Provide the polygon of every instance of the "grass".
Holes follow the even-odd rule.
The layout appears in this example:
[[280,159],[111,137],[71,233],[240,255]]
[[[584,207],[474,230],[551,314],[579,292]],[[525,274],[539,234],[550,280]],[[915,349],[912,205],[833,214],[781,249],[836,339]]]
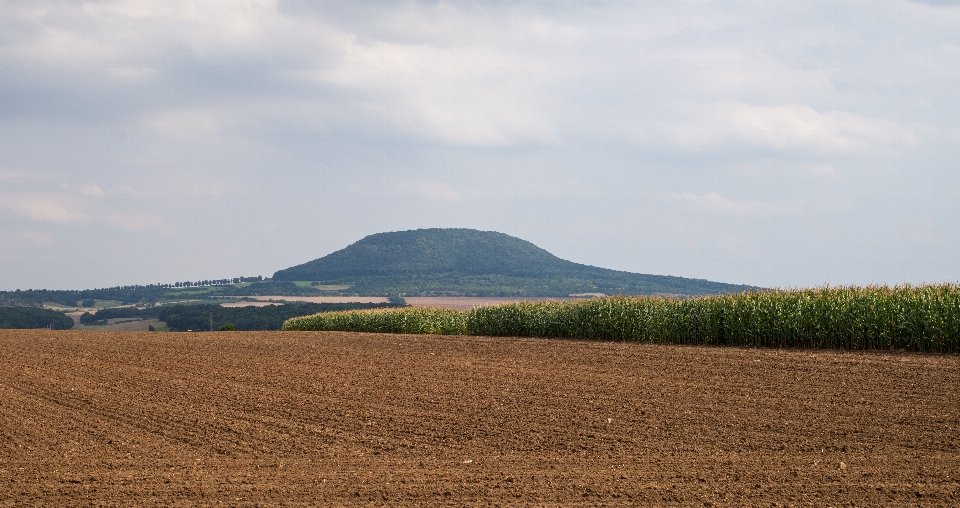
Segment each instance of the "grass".
[[385,311],[331,313],[292,319],[284,323],[284,329],[358,331],[400,333],[431,333],[500,336],[555,337],[677,344],[706,344],[754,347],[789,347],[843,349],[900,349],[935,352],[960,352],[960,287],[956,283],[914,286],[825,287],[793,290],[754,291],[735,294],[681,299],[665,297],[615,297],[576,301],[517,302],[475,308],[469,311],[410,308]]
[[110,324],[75,324],[72,330],[83,331],[147,331],[149,326],[154,326],[155,331],[166,331],[169,329],[164,326],[162,322],[155,318],[129,318]]
[[82,307],[78,306],[67,306],[54,302],[43,302],[41,307],[48,309],[60,311],[75,311]]
[[[79,305],[67,306],[54,302],[44,302],[42,307],[60,311],[75,311],[86,308]],[[116,300],[95,300],[95,304],[93,308],[98,309],[120,307],[125,305],[122,301]]]
[[169,291],[164,295],[169,298],[172,297],[197,296],[218,292],[219,291],[212,286],[204,286],[200,287],[179,288],[175,291]]

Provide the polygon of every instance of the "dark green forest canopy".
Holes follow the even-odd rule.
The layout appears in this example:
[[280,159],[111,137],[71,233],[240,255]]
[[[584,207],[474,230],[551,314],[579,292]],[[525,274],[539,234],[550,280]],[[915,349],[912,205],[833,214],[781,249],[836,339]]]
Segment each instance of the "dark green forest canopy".
[[368,309],[379,309],[399,307],[399,305],[387,303],[293,303],[284,305],[269,305],[261,307],[250,306],[229,308],[214,304],[186,305],[176,305],[159,308],[157,315],[158,319],[166,323],[170,330],[179,331],[191,330],[196,331],[216,330],[228,323],[232,324],[235,330],[279,330],[286,319],[323,312]]
[[61,312],[46,309],[30,307],[20,307],[0,306],[0,328],[7,329],[21,329],[44,328],[49,327],[53,329],[62,330],[72,328],[74,324],[73,319]]
[[746,286],[669,276],[642,274],[606,269],[563,260],[527,241],[501,233],[464,229],[423,229],[370,235],[343,249],[318,259],[276,272],[272,279],[278,281],[313,280],[331,284],[352,283],[351,292],[361,294],[387,294],[398,293],[412,295],[449,294],[492,296],[566,296],[572,293],[639,294],[662,294],[695,295],[738,292],[753,288]]

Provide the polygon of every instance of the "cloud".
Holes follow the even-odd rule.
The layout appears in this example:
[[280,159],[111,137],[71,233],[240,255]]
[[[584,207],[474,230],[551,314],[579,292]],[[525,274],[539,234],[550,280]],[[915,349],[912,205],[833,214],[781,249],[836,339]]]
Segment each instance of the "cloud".
[[96,198],[102,198],[107,195],[98,185],[94,184],[88,184],[80,186],[79,191],[83,195]]
[[[774,106],[755,105],[733,101],[720,101],[701,107],[683,103],[676,108],[688,119],[678,121],[654,120],[640,130],[639,135],[649,142],[665,142],[687,149],[729,149],[738,147],[769,150],[779,152],[809,152],[815,155],[835,155],[876,152],[888,152],[898,147],[917,146],[921,139],[917,133],[922,130],[917,126],[906,126],[881,118],[872,118],[841,111],[820,112],[807,105],[793,104]],[[689,118],[698,112],[700,118]]]
[[[31,73],[16,73],[21,80],[32,74],[41,82],[70,80],[73,94],[84,88],[92,92],[113,89],[109,108],[129,109],[151,128],[211,131],[226,123],[256,126],[264,119],[315,127],[319,124],[346,127],[378,125],[411,135],[448,143],[478,146],[506,146],[529,142],[554,142],[557,138],[550,100],[544,100],[540,88],[557,77],[533,52],[516,50],[516,43],[574,44],[585,36],[582,29],[528,12],[507,22],[498,16],[478,16],[476,10],[455,4],[405,4],[366,10],[370,16],[358,24],[337,24],[333,16],[282,13],[276,1],[192,2],[143,0],[89,2],[79,6],[43,4],[13,9],[4,29],[11,40],[0,49],[13,68],[31,69]],[[263,103],[286,106],[284,115],[255,105]],[[323,11],[342,9],[328,3]],[[304,110],[316,118],[302,118]]]
[[118,77],[129,79],[134,79],[147,77],[156,73],[157,69],[151,66],[145,65],[128,65],[124,66],[117,66],[110,68],[110,71]]
[[960,0],[909,0],[910,2],[938,7],[960,7]]
[[[875,280],[912,269],[931,277],[957,274],[960,172],[960,96],[955,91],[960,74],[960,10],[936,2],[653,2],[351,2],[296,0],[205,2],[170,0],[9,0],[0,6],[0,212],[11,228],[4,249],[5,284],[60,286],[63,277],[76,277],[78,287],[131,282],[130,276],[184,280],[183,270],[273,270],[375,231],[435,224],[471,226],[533,234],[546,243],[567,236],[571,216],[585,224],[617,224],[619,232],[569,240],[566,256],[595,265],[647,228],[664,239],[644,242],[643,255],[666,264],[640,267],[625,253],[617,267],[772,285],[820,281],[829,266],[854,274],[833,280]],[[878,212],[892,207],[904,221],[936,216],[936,222],[902,229],[924,231],[941,242],[921,258],[904,257],[905,250],[870,248],[888,261],[810,263],[806,273],[781,259],[837,252],[859,255],[857,232],[896,247],[898,240],[884,237]],[[50,223],[75,231],[77,249],[105,251],[81,270],[71,248],[44,261],[31,256],[17,227],[43,232]],[[252,226],[263,238],[256,249],[227,248],[218,238],[243,236]],[[730,248],[769,258],[765,274]],[[644,208],[644,221],[626,221],[632,207]],[[298,217],[311,217],[316,226],[306,234]],[[176,249],[184,240],[197,248],[186,254]]]
[[841,172],[833,163],[802,159],[798,160],[785,160],[781,158],[769,158],[744,162],[736,161],[731,166],[729,172],[734,175],[755,179],[761,176],[784,177],[797,176],[821,180],[837,178]]
[[56,243],[52,236],[44,233],[40,233],[29,229],[25,229],[20,232],[20,237],[28,244],[36,246],[51,246],[56,244]]
[[677,203],[687,205],[706,212],[717,215],[744,217],[753,216],[767,216],[798,211],[798,207],[794,204],[777,204],[755,201],[730,199],[715,192],[699,195],[688,192],[671,194],[672,200]]
[[833,177],[837,175],[838,173],[837,169],[830,163],[810,163],[805,165],[806,172],[811,175],[818,176],[826,176]]
[[163,226],[163,222],[161,218],[155,215],[143,214],[132,212],[128,213],[115,213],[109,214],[106,218],[107,222],[112,225],[121,229],[131,232],[144,232],[158,229]]
[[543,78],[537,71],[537,66],[524,55],[489,46],[467,45],[434,45],[420,42],[362,41],[354,33],[342,32],[326,40],[332,63],[304,75],[305,79],[340,90],[341,98],[353,103],[354,111],[361,113],[365,121],[381,121],[396,128],[434,139],[457,144],[485,146],[500,146],[528,142],[553,142],[557,135],[551,120],[550,109],[536,92],[537,85]]
[[412,182],[399,182],[396,187],[400,193],[409,194],[426,201],[437,202],[451,202],[458,201],[461,197],[461,192],[449,185],[443,182],[434,180],[419,180]]
[[77,209],[77,203],[60,196],[33,194],[23,195],[5,195],[3,201],[4,206],[17,214],[35,221],[63,224],[70,224],[84,222],[90,219],[90,215]]
[[[106,192],[97,185],[91,183],[77,186],[62,184],[64,191],[58,192],[32,193],[28,192],[12,193],[8,192],[3,195],[2,202],[5,208],[20,216],[33,221],[84,227],[94,224],[98,227],[104,225],[111,228],[131,232],[143,232],[165,227],[163,220],[157,215],[129,209],[118,211],[119,203],[111,202],[119,196],[114,192]],[[44,245],[46,240],[38,233],[30,237]],[[134,196],[135,199],[143,199],[143,195],[139,197]]]
[[223,126],[224,122],[215,112],[201,109],[187,109],[185,110],[167,110],[148,115],[144,118],[143,123],[149,128],[161,131],[166,135],[175,136],[180,136],[193,139],[199,134],[218,132]]

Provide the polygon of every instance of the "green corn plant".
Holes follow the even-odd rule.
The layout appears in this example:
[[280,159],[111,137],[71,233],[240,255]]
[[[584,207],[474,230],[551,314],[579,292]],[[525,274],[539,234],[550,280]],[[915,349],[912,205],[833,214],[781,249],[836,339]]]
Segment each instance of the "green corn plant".
[[418,308],[336,312],[290,319],[284,325],[284,330],[330,330],[367,332],[574,338],[672,344],[699,344],[753,347],[908,350],[947,353],[960,352],[960,287],[956,283],[914,286],[850,286],[758,291],[691,298],[639,297],[622,296],[572,301],[515,302],[474,308],[470,311]]

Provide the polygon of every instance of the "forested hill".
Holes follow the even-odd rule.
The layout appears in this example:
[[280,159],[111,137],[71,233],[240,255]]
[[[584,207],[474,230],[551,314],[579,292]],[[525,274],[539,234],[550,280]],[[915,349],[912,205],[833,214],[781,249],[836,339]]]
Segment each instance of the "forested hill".
[[352,284],[350,292],[361,294],[377,294],[398,293],[409,295],[451,294],[482,295],[566,296],[572,293],[639,294],[666,294],[695,295],[744,291],[751,287],[678,277],[640,274],[595,267],[563,260],[527,241],[501,233],[464,229],[423,229],[370,235],[343,249],[318,259],[276,272],[272,279],[294,281],[316,281],[328,284]]

